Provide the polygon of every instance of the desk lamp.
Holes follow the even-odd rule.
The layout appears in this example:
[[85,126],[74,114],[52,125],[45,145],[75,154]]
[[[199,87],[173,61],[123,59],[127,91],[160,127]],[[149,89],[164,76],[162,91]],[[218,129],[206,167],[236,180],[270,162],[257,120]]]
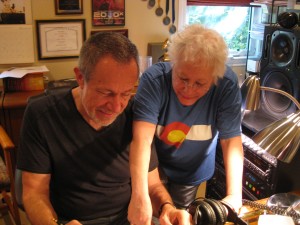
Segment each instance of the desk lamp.
[[259,80],[256,76],[249,76],[243,83],[241,87],[242,98],[243,102],[243,109],[248,110],[255,110],[259,108],[260,98],[260,90],[269,91],[281,94],[285,96],[291,100],[298,107],[298,111],[289,115],[285,118],[278,120],[274,122],[258,132],[252,137],[253,141],[270,154],[274,156],[279,160],[288,163],[290,163],[297,152],[300,145],[300,104],[294,97],[287,93],[281,90],[273,88],[261,86]]

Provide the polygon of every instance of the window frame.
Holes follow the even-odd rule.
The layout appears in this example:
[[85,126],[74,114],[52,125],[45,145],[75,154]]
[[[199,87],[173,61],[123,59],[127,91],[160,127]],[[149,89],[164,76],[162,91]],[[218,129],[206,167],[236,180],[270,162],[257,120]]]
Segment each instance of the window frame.
[[235,0],[187,0],[187,5],[201,5],[220,6],[249,6],[251,2],[254,2],[251,0],[239,0],[238,2]]
[[187,23],[185,16],[186,14],[186,9],[187,5],[207,5],[218,6],[216,5],[223,6],[248,6],[252,5],[250,3],[254,1],[252,0],[239,0],[237,3],[237,0],[179,0],[178,9],[178,25],[177,25],[179,30],[183,29],[183,28]]

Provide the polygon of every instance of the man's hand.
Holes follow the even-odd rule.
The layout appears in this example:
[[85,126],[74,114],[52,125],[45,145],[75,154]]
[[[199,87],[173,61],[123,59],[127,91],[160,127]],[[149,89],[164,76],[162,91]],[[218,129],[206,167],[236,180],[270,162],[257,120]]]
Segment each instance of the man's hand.
[[150,199],[150,198],[148,195],[142,198],[137,198],[133,196],[132,197],[129,205],[128,212],[128,221],[133,225],[151,225],[152,215],[152,207]]
[[175,208],[171,205],[165,205],[159,219],[161,225],[193,225],[192,216],[185,210],[180,210]]
[[242,206],[242,197],[239,195],[227,195],[226,197],[221,200],[225,202],[229,205],[235,210],[235,212],[239,214],[240,209]]

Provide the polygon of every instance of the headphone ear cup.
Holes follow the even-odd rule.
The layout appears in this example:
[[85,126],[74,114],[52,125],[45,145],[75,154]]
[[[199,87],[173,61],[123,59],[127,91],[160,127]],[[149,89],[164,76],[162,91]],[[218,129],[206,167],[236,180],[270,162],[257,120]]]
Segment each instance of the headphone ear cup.
[[195,225],[203,225],[203,221],[201,220],[203,220],[203,216],[201,211],[198,206],[197,206],[195,210],[195,212],[193,216],[193,220]]
[[[206,225],[216,225],[217,220],[216,215],[214,210],[209,203],[205,202],[206,201],[201,201],[198,206],[200,211],[201,211],[203,224]],[[198,223],[197,225],[199,225]]]
[[203,216],[201,210],[199,209],[199,205],[202,200],[196,199],[195,199],[189,206],[187,209],[188,212],[192,215],[193,221],[195,225],[201,225],[204,223],[202,222]]
[[219,202],[219,201],[212,199],[205,199],[203,200],[210,204],[214,211],[216,216],[216,225],[223,225],[227,220],[227,213],[224,205]]

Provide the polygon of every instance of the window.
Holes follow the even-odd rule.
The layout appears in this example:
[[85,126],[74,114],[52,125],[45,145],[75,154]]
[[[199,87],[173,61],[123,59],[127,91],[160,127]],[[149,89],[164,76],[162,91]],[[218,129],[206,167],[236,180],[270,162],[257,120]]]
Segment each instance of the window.
[[178,28],[180,29],[187,24],[200,23],[212,28],[216,30],[222,34],[229,47],[229,54],[228,65],[245,66],[246,64],[248,39],[249,33],[249,28],[251,17],[251,13],[250,0],[242,0],[238,1],[234,0],[180,0],[179,5]]
[[200,6],[188,5],[186,9],[186,20],[187,24],[199,23],[211,28],[219,32],[224,38],[227,44],[230,51],[229,64],[240,64],[245,65],[246,61],[247,52],[247,48],[251,10],[250,7],[228,6]]

